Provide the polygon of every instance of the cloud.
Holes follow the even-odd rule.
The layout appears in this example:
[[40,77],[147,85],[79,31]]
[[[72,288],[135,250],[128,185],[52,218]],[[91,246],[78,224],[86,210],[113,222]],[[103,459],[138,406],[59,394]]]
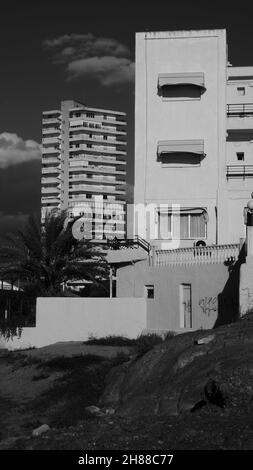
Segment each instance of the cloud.
[[128,59],[109,56],[102,57],[95,57],[87,58],[76,60],[68,64],[67,69],[69,73],[69,80],[81,77],[86,77],[88,78],[97,77],[101,84],[105,86],[109,86],[114,84],[118,84],[122,83],[131,82],[134,74],[134,64]]
[[0,134],[0,168],[6,168],[10,166],[16,165],[20,163],[32,160],[37,160],[41,158],[41,146],[36,141],[32,140],[24,140],[15,133],[4,132]]
[[129,48],[115,39],[111,38],[95,37],[92,33],[82,35],[78,34],[63,35],[57,38],[51,39],[44,41],[44,47],[52,53],[52,58],[53,62],[64,66],[69,80],[84,78],[95,78],[104,86],[110,86],[116,84],[132,83],[134,80],[134,63],[131,59],[131,54]]

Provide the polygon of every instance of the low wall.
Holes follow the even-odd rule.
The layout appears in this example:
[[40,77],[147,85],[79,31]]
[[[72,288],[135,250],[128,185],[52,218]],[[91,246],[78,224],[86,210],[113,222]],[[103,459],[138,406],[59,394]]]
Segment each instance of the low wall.
[[16,338],[12,340],[6,341],[0,337],[0,348],[17,349],[22,349],[30,347],[42,347],[56,342],[69,341],[86,341],[91,334],[98,337],[110,335],[123,335],[131,338],[135,338],[147,327],[146,322],[146,299],[136,298],[73,298],[38,298],[36,309],[36,328],[24,328],[20,339]]

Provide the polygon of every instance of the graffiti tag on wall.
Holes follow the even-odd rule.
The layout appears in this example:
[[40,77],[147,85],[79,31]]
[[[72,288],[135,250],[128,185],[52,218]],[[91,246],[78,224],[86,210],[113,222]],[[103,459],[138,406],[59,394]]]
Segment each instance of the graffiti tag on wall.
[[201,299],[200,299],[198,303],[201,309],[203,314],[207,315],[208,317],[217,312],[217,297],[205,297]]

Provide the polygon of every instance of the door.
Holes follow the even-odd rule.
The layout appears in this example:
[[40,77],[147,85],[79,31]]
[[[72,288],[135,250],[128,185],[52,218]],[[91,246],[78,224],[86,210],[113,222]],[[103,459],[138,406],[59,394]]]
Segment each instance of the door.
[[181,284],[180,289],[180,320],[180,327],[183,328],[192,328],[192,305],[191,284]]

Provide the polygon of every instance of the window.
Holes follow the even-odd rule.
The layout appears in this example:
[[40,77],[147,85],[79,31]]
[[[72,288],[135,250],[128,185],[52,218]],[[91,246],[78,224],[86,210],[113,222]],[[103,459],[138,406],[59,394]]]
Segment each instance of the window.
[[162,99],[179,100],[181,99],[184,100],[200,99],[202,94],[206,91],[205,82],[204,72],[194,72],[192,73],[160,73],[158,76],[158,95],[162,97]]
[[172,238],[179,239],[187,239],[206,238],[206,221],[207,214],[205,210],[199,209],[193,210],[188,212],[174,213],[168,210],[158,211],[158,239],[168,240]]
[[86,115],[86,117],[90,118],[94,118],[95,116],[95,114],[90,112],[87,112]]
[[89,138],[92,138],[92,134],[89,134]]
[[107,135],[104,135],[103,138],[103,140],[107,140]]
[[240,161],[244,161],[244,152],[238,152],[236,153],[237,157],[237,160]]
[[90,194],[86,194],[86,198],[89,199],[93,198],[92,197],[92,195]]
[[86,147],[88,148],[92,148],[92,145],[91,144],[87,144]]
[[154,299],[154,285],[145,285],[145,298],[150,299]]
[[244,96],[245,94],[245,87],[238,87],[237,89],[237,93],[240,95]]

